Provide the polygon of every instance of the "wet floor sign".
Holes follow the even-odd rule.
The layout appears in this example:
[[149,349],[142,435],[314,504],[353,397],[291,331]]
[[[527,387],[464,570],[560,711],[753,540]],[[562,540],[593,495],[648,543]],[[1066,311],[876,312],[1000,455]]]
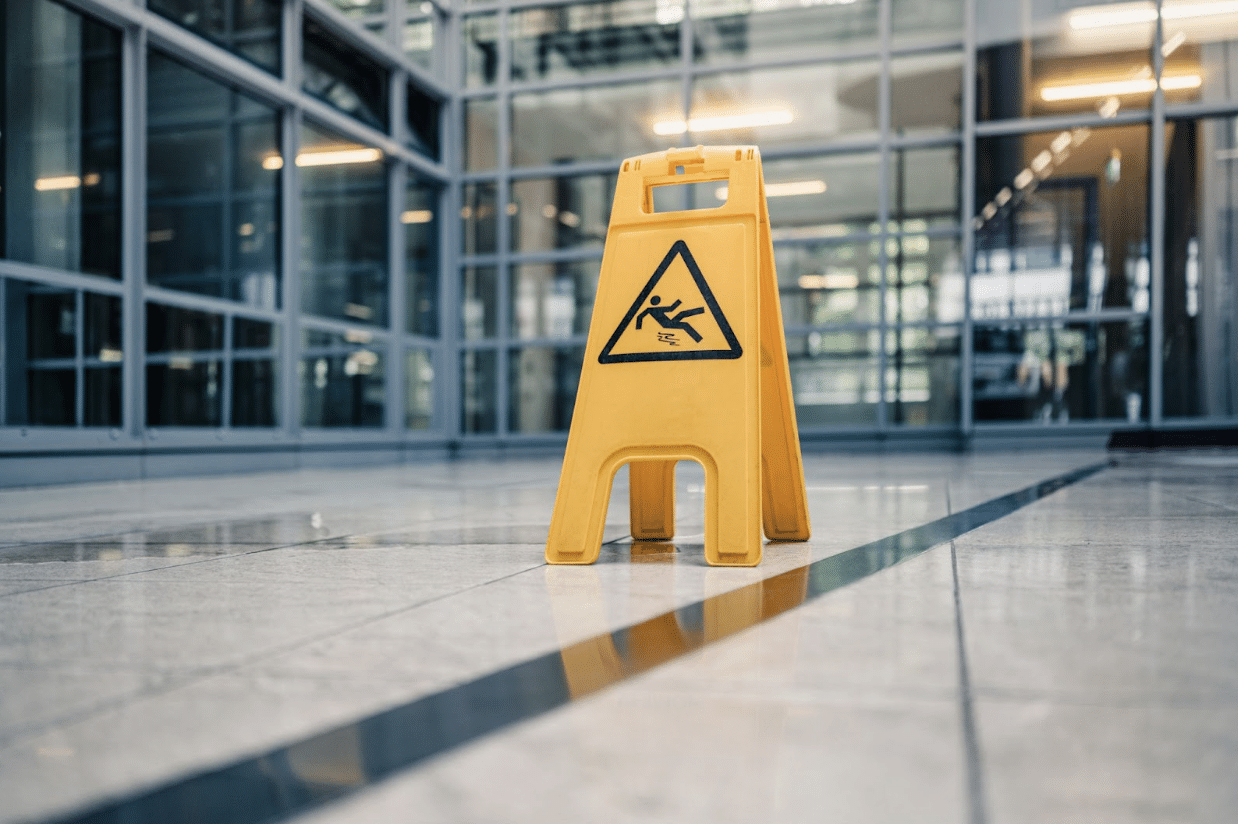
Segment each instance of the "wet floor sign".
[[[681,460],[697,461],[705,470],[705,553],[710,565],[756,566],[762,555],[761,531],[772,540],[807,540],[809,521],[759,152],[753,147],[697,147],[625,159],[619,174],[583,368],[546,550],[549,564],[589,564],[597,560],[614,473],[629,464],[631,529],[634,540],[670,540],[674,534],[674,465]],[[705,181],[726,187],[726,202],[715,208],[655,213],[653,188]]]

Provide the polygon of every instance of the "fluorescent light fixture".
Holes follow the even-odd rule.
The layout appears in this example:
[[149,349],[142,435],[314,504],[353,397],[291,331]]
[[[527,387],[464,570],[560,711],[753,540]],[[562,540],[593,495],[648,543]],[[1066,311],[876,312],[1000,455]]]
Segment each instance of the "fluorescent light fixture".
[[1186,33],[1180,30],[1162,44],[1162,56],[1167,57],[1178,48],[1186,42]]
[[668,120],[656,122],[653,126],[654,133],[660,136],[680,135],[689,131],[696,132],[719,131],[773,125],[784,125],[793,122],[794,117],[791,111],[785,109],[708,117],[692,117],[686,123],[682,120]]
[[[828,189],[826,181],[818,180],[791,181],[778,183],[766,183],[765,192],[767,198],[772,197],[799,196],[821,194]],[[723,201],[727,199],[729,192],[729,186],[720,186],[715,191],[716,200]]]
[[424,209],[422,210],[407,210],[402,212],[400,216],[400,220],[402,224],[422,224],[432,222],[434,215],[432,210]]
[[[1046,86],[1041,89],[1040,96],[1046,102],[1056,102],[1092,98],[1152,93],[1156,87],[1156,79],[1149,77],[1052,86]],[[1167,76],[1162,78],[1161,87],[1167,91],[1193,89],[1202,86],[1202,77],[1196,73],[1187,75]]]
[[826,274],[813,274],[800,276],[797,281],[800,288],[805,290],[816,289],[856,289],[860,283],[858,275],[850,273],[828,273]]
[[[1150,4],[1119,8],[1107,7],[1094,7],[1075,10],[1069,17],[1069,24],[1072,29],[1079,30],[1103,28],[1115,26],[1150,23],[1156,20],[1156,9]],[[1165,5],[1162,10],[1162,20],[1182,20],[1231,14],[1238,14],[1238,0],[1219,0],[1215,2],[1202,2]]]
[[996,195],[994,199],[998,207],[1004,206],[1011,198],[1013,193],[1009,187],[1003,187]]
[[1032,171],[1038,174],[1052,162],[1052,153],[1047,149],[1042,151],[1032,159],[1030,166]]
[[[301,167],[310,167],[366,163],[381,160],[383,156],[381,150],[374,148],[355,148],[304,152],[296,156],[296,166]],[[264,159],[262,163],[263,168],[267,170],[280,170],[283,166],[283,157],[274,155]]]
[[1033,182],[1035,175],[1031,168],[1024,168],[1014,179],[1013,183],[1017,189],[1021,189],[1025,188]]
[[1069,147],[1072,141],[1072,134],[1068,131],[1061,131],[1050,144],[1050,148],[1054,154],[1059,154]]
[[64,175],[60,176],[46,177],[36,179],[34,183],[34,188],[38,191],[52,191],[73,189],[81,186],[82,182],[81,178],[76,175]]
[[1115,117],[1120,108],[1120,99],[1116,96],[1108,96],[1097,108],[1098,114],[1103,118],[1107,119]]

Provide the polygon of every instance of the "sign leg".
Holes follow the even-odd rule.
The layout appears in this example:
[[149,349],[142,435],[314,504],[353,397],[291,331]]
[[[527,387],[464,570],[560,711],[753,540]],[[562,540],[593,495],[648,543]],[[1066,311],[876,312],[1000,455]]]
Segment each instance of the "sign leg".
[[630,507],[631,535],[636,540],[671,540],[674,536],[675,498],[674,489],[675,461],[651,460],[647,461],[633,461],[629,465]]

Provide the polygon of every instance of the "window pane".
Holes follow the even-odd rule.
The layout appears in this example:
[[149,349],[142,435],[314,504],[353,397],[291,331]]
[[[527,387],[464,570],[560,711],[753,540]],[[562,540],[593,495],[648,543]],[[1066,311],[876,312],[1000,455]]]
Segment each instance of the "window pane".
[[462,298],[461,310],[462,336],[465,340],[475,340],[492,337],[497,334],[498,306],[498,294],[497,271],[493,266],[465,267],[462,272],[461,294]]
[[887,239],[887,295],[886,318],[893,323],[903,323],[932,321],[951,322],[963,320],[963,296],[959,239],[955,237],[932,237],[921,234],[908,234]]
[[277,308],[279,289],[279,221],[280,153],[278,112],[249,99],[153,50],[148,56],[147,177],[147,278],[152,285],[230,299],[265,308]]
[[875,425],[877,403],[880,391],[879,363],[875,352],[878,342],[878,332],[873,331],[814,333],[788,336],[788,355],[798,423],[801,427],[840,425]]
[[408,128],[408,144],[418,152],[434,160],[440,159],[439,123],[442,104],[439,100],[427,94],[410,83],[407,93],[406,117]]
[[489,13],[464,17],[462,43],[465,86],[472,87],[493,84],[497,78],[498,70],[498,30],[497,13]]
[[76,292],[30,285],[26,296],[28,341],[27,350],[29,357],[37,359],[74,358],[76,353]]
[[[1238,247],[1238,119],[1227,117],[1171,122],[1166,127],[1164,316],[1165,326],[1163,407],[1165,416],[1238,416],[1238,275]],[[1147,267],[1142,267],[1136,274],[1137,306],[1147,306],[1149,281]]]
[[303,29],[303,89],[373,128],[385,131],[388,125],[387,98],[388,73],[384,67],[366,57],[307,17]]
[[[422,19],[411,19],[405,24],[402,43],[404,53],[417,65],[427,70],[437,74],[434,51],[435,39],[435,19],[431,17]],[[425,7],[430,3],[423,3]]]
[[890,219],[894,231],[922,232],[928,229],[957,226],[959,218],[960,177],[959,168],[959,149],[955,146],[922,149],[892,150],[891,155],[891,175]]
[[463,244],[463,253],[467,255],[474,254],[494,254],[497,250],[497,218],[496,214],[497,192],[496,183],[489,181],[466,184],[462,187],[463,205],[461,209]]
[[48,425],[71,426],[76,424],[75,402],[76,382],[75,359],[77,346],[77,296],[74,291],[58,289],[8,278],[4,283],[5,307],[3,353],[6,384],[6,422],[11,425]]
[[[1116,25],[1104,6],[1074,0],[1064,3],[1045,3],[1038,0],[1013,0],[1007,3],[976,3],[977,42],[977,120],[987,120],[1071,113],[1115,113],[1120,109],[1148,109],[1155,82],[1151,78],[1150,55],[1155,15],[1153,2],[1126,4],[1120,10],[1129,14],[1131,10],[1152,13],[1149,21],[1132,25]],[[1182,99],[1190,90],[1166,92],[1169,100]]]
[[232,362],[232,394],[231,425],[235,427],[274,427],[277,423],[276,407],[278,395],[278,362],[272,359],[240,359]]
[[792,68],[758,69],[700,77],[694,82],[691,114],[687,125],[688,137],[683,137],[685,127],[678,117],[656,124],[657,130],[677,143],[758,144],[765,148],[821,141],[845,135],[877,134],[877,95],[880,70],[877,61],[853,61]]
[[240,3],[233,0],[147,0],[147,8],[154,11],[269,70],[278,73],[280,64],[281,0],[246,0]]
[[146,368],[147,426],[217,427],[221,424],[222,360],[217,357],[201,357],[177,356],[164,363],[148,363]]
[[122,422],[122,372],[120,367],[105,367],[84,369],[84,425],[118,427]]
[[414,349],[406,352],[405,369],[405,429],[424,431],[433,428],[434,414],[434,371],[432,363],[432,355],[428,350]]
[[152,303],[147,305],[146,320],[146,352],[153,353],[202,351],[219,350],[223,349],[223,317],[216,314]]
[[880,319],[880,270],[877,260],[877,242],[865,243],[818,243],[775,246],[775,255],[784,325],[788,327],[851,323],[878,323]]
[[821,47],[877,48],[878,22],[878,0],[858,0],[830,3],[805,3],[800,0],[692,0],[691,7],[695,38],[696,60],[707,63],[717,61],[776,59],[795,52],[820,53]]
[[976,219],[976,264],[971,289],[972,312],[975,318],[1033,317],[1110,308],[1147,309],[1146,287],[1139,285],[1147,270],[1148,127],[1141,125],[982,138],[977,144],[977,190],[981,213]]
[[[880,181],[879,154],[874,153],[828,155],[820,157],[768,161],[763,164],[767,200],[774,239],[836,238],[849,234],[879,231],[878,212]],[[721,202],[723,194],[721,190],[714,196]]]
[[957,327],[909,328],[890,332],[887,337],[887,375],[886,398],[888,419],[892,425],[916,426],[957,423],[959,416],[959,370],[960,333]]
[[497,164],[497,139],[496,134],[497,112],[497,103],[495,98],[465,99],[462,106],[464,120],[465,142],[463,154],[466,171],[483,171],[495,168]]
[[608,0],[603,2],[521,9],[512,11],[508,24],[511,41],[511,79],[529,81],[589,76],[593,74],[666,67],[678,63],[680,52],[680,22],[684,14],[681,6],[665,4],[659,0]]
[[121,300],[116,297],[84,293],[84,330],[85,338],[83,347],[84,357],[89,360],[97,359],[104,362],[113,363],[120,362],[123,357]]
[[328,0],[329,3],[350,18],[359,20],[383,14],[385,8],[383,0]]
[[531,251],[602,246],[606,236],[614,193],[615,178],[613,174],[514,180],[511,187],[512,202],[506,209],[511,218],[511,247],[513,251]]
[[596,261],[517,265],[511,268],[512,313],[510,321],[512,335],[521,339],[562,338],[587,334],[598,282],[600,263]]
[[74,368],[31,368],[26,372],[27,380],[28,410],[25,419],[12,420],[13,423],[27,423],[32,425],[71,426],[75,424],[75,397],[76,381]]
[[302,183],[302,309],[308,313],[381,325],[387,324],[387,178],[381,152],[307,124],[302,127],[302,148],[298,159]]
[[957,131],[961,124],[962,79],[963,61],[962,52],[947,52],[894,58],[891,62],[891,130],[896,135],[922,135]]
[[[1238,43],[1238,10],[1233,7],[1225,8],[1220,4],[1202,4],[1197,0],[1165,0],[1163,4],[1163,44],[1167,52],[1163,72],[1167,102],[1202,100],[1210,102],[1233,101],[1238,94],[1238,89],[1232,81],[1238,62],[1235,54]],[[1172,89],[1175,83],[1185,88]]]
[[892,39],[895,46],[907,47],[930,38],[952,37],[963,38],[963,0],[892,0]]
[[438,313],[439,289],[439,203],[442,190],[439,184],[412,174],[407,188],[405,208],[401,215],[405,235],[406,331],[435,338],[439,334]]
[[530,347],[510,351],[509,356],[509,431],[519,433],[566,432],[569,428],[584,357],[584,347],[563,348]]
[[3,206],[0,210],[3,257],[44,266],[120,278],[121,135],[120,130],[120,33],[45,0],[6,3],[0,10],[0,34],[4,51],[3,138]]
[[239,351],[246,350],[269,350],[276,347],[275,327],[268,322],[237,317],[233,319],[233,335],[232,348]]
[[977,326],[974,332],[973,381],[974,416],[976,420],[1033,420],[1045,423],[1063,423],[1073,420],[1115,419],[1136,422],[1146,418],[1147,356],[1146,322],[1139,320],[1127,322],[1087,323],[1013,323],[994,326]]
[[616,159],[666,148],[677,140],[657,133],[654,128],[657,123],[678,121],[682,119],[681,85],[678,80],[654,80],[641,83],[567,89],[514,95],[511,103],[513,163],[517,165],[539,165],[589,159]]
[[495,433],[497,426],[497,352],[490,350],[467,350],[461,353],[461,385],[462,389],[461,428],[464,433]]
[[385,406],[385,379],[383,347],[374,343],[367,333],[343,335],[318,331],[305,331],[303,355],[299,367],[301,390],[302,425],[309,427],[383,427]]

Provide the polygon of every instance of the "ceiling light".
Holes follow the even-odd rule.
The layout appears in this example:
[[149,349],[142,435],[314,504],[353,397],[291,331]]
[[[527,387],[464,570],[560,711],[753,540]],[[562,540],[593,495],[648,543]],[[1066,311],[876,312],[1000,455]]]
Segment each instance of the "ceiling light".
[[682,120],[668,120],[656,122],[653,126],[654,133],[660,136],[681,135],[688,131],[699,132],[721,131],[762,126],[790,124],[794,118],[792,112],[784,109],[770,111],[708,117],[692,117],[686,123]]
[[[365,163],[381,160],[383,156],[381,150],[374,148],[357,148],[353,149],[344,149],[304,152],[297,155],[296,162],[297,167],[308,167]],[[280,170],[283,166],[283,158],[277,154],[263,158],[262,167],[267,170]]]
[[[1152,93],[1157,86],[1154,78],[1136,78],[1134,79],[1116,80],[1043,87],[1040,94],[1042,100],[1046,102],[1057,102],[1090,98]],[[1198,88],[1202,85],[1202,77],[1197,74],[1162,77],[1161,87],[1167,91],[1181,90]]]
[[1180,30],[1166,41],[1162,44],[1162,57],[1168,57],[1175,50],[1186,42],[1186,36],[1185,32]]
[[[1075,10],[1069,17],[1069,26],[1074,30],[1104,28],[1114,26],[1149,23],[1156,20],[1156,11],[1153,6],[1141,5],[1122,8],[1093,7]],[[1181,20],[1230,14],[1238,14],[1238,0],[1220,0],[1216,2],[1205,2],[1165,5],[1162,10],[1162,20]]]
[[[828,188],[826,182],[822,180],[805,180],[776,183],[766,183],[765,188],[766,198],[773,197],[796,196],[823,194]],[[729,193],[729,186],[721,186],[716,189],[715,196],[719,201],[725,201]]]
[[400,218],[401,223],[406,224],[422,224],[432,222],[434,215],[431,210],[408,210],[401,213]]
[[80,187],[82,182],[80,177],[73,175],[58,176],[39,178],[34,181],[34,188],[38,191],[51,191],[72,189]]

